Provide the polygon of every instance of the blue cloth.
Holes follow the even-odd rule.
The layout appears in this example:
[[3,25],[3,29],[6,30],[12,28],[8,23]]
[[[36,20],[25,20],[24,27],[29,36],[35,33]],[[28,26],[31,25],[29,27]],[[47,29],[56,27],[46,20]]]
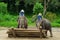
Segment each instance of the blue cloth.
[[19,14],[20,16],[24,16],[24,12],[20,12]]
[[42,18],[42,16],[38,15],[37,19],[40,21]]

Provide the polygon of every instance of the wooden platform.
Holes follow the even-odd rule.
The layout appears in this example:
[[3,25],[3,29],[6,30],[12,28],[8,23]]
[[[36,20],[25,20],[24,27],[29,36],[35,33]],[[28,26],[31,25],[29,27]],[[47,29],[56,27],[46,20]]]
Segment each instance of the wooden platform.
[[8,35],[8,37],[40,37],[40,30],[36,28],[31,28],[25,29],[17,28],[13,28],[11,29],[10,29],[7,31]]

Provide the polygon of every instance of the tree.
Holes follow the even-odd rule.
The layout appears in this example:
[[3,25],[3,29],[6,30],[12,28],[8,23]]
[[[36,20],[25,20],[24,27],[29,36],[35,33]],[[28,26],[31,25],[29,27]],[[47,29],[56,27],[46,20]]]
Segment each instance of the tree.
[[44,8],[43,17],[45,15],[46,11],[46,0],[44,0]]
[[33,11],[33,13],[38,14],[38,13],[42,13],[43,12],[43,8],[42,4],[37,2],[34,6]]
[[7,9],[12,15],[12,13],[16,13],[16,7],[15,2],[16,4],[15,0],[7,0]]
[[49,0],[51,1],[47,4],[49,4],[48,7],[48,11],[50,11],[54,12],[59,11],[60,4],[60,0]]

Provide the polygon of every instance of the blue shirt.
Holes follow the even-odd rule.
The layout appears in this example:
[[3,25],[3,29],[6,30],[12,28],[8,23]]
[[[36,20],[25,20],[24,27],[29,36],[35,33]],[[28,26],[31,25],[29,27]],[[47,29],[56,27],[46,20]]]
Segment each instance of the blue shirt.
[[24,16],[24,12],[20,12],[19,14],[20,16]]
[[37,19],[40,21],[42,18],[42,16],[38,15]]

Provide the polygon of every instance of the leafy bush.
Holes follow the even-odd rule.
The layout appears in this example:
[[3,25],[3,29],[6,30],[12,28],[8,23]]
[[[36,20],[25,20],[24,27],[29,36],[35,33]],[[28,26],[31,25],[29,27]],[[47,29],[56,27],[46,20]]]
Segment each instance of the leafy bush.
[[[56,13],[48,12],[47,12],[45,16],[45,17],[51,21],[51,22],[52,27],[60,27],[60,20],[59,16],[56,15]],[[60,15],[60,14],[59,13],[59,15]]]
[[55,21],[53,20],[56,19],[57,15],[56,14],[51,12],[47,12],[45,16],[45,17],[51,21]]
[[60,24],[60,19],[57,19],[52,22],[56,23]]
[[2,15],[4,14],[0,14],[0,26],[5,26],[10,27],[14,26],[12,27],[17,27],[17,17],[19,16],[16,16],[8,14]]
[[0,26],[9,27],[17,27],[17,21],[3,21],[5,22],[0,22]]
[[39,13],[43,12],[43,8],[42,4],[37,2],[34,6],[33,11],[33,13],[37,14],[37,13],[41,12]]
[[1,4],[0,2],[0,13],[4,14],[7,13],[7,4],[6,4],[2,2]]
[[53,22],[51,23],[52,27],[60,27],[60,24],[58,23]]
[[1,14],[0,15],[0,22],[7,21],[17,21],[17,17],[19,16],[16,16],[8,14],[3,14],[5,15]]

